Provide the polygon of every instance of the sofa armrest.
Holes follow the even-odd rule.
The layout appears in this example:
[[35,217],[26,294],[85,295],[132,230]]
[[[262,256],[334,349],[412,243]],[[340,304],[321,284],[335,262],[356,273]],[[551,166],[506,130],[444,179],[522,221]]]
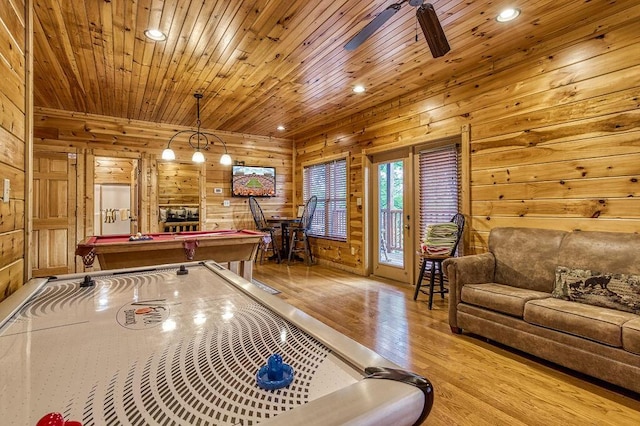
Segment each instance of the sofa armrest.
[[461,293],[462,287],[466,284],[476,284],[493,282],[495,274],[495,258],[493,254],[489,252],[486,253],[446,259],[443,263],[443,271],[447,277],[449,282],[449,323],[453,332],[460,332],[457,323],[457,306],[461,299]]

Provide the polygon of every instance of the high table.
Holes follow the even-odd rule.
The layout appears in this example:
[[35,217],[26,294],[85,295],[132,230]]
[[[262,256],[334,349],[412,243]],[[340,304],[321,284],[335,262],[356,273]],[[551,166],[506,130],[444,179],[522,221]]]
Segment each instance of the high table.
[[[0,399],[0,417],[5,425],[34,425],[46,414],[59,413],[67,421],[76,420],[85,425],[215,425],[259,424],[306,425],[362,424],[379,425],[418,425],[429,413],[433,400],[432,386],[426,379],[404,371],[386,359],[213,262],[194,262],[51,277],[32,280],[0,304],[0,370],[5,391]],[[269,355],[279,353],[285,363],[293,368],[293,382],[281,389],[265,390],[255,383]]]
[[134,239],[129,235],[90,236],[77,245],[76,254],[82,257],[85,266],[89,267],[93,265],[96,256],[102,270],[134,267],[197,260],[213,260],[220,263],[228,262],[231,269],[250,281],[252,276],[252,263],[264,233],[248,230],[217,230],[215,231],[200,231],[146,234],[142,237],[149,239]]
[[282,235],[280,252],[281,254],[281,259],[284,260],[288,258],[290,238],[289,231],[290,226],[300,223],[301,218],[297,217],[275,217],[267,219],[267,223],[271,226],[275,225],[280,226]]

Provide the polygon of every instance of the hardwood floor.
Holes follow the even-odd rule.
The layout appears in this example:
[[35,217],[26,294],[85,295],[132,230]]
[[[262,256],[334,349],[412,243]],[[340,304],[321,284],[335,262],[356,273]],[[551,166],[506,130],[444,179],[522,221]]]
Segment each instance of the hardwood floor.
[[612,386],[471,335],[455,335],[450,332],[447,320],[447,301],[436,297],[432,311],[428,310],[426,296],[421,294],[417,301],[413,301],[413,290],[410,286],[380,279],[366,278],[317,265],[310,267],[297,263],[290,266],[268,262],[254,267],[254,278],[282,291],[279,297],[403,367],[426,377],[432,382],[435,390],[435,403],[425,425],[610,425],[640,425],[640,395]]

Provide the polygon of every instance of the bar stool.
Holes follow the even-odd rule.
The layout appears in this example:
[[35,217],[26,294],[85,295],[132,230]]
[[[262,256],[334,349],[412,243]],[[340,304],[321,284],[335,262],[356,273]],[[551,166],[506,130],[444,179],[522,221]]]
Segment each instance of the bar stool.
[[268,233],[261,241],[258,252],[256,252],[256,262],[259,254],[260,254],[260,263],[262,263],[265,252],[272,251],[274,256],[277,260],[277,264],[281,262],[280,252],[276,245],[276,240],[275,235],[276,231],[274,227],[269,226],[262,210],[258,202],[254,197],[249,197],[249,205],[257,230],[263,232]]
[[302,217],[297,227],[290,228],[290,239],[288,257],[288,262],[289,264],[295,252],[304,252],[306,259],[306,263],[310,265],[313,264],[313,257],[309,240],[308,231],[310,230],[317,203],[317,196],[314,195],[307,200]]
[[[448,258],[452,257],[456,254],[457,247],[463,233],[465,219],[462,214],[458,213],[452,217],[451,222],[457,224],[457,233],[455,242],[450,251],[444,254],[438,254],[420,253],[422,260],[419,276],[417,281],[413,299],[417,300],[418,293],[422,292],[429,295],[428,308],[432,310],[433,294],[440,294],[443,300],[445,294],[449,292],[444,286],[444,279],[442,269],[442,262]],[[428,293],[421,288],[427,284],[422,284],[427,264],[430,263],[430,277],[428,287]],[[435,290],[435,276],[437,272],[439,283],[439,290]]]

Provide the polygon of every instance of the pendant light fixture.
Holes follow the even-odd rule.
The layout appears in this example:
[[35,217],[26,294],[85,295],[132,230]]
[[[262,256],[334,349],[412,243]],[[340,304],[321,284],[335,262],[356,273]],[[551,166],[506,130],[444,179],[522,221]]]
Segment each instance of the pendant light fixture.
[[209,138],[217,139],[224,146],[224,153],[220,159],[220,164],[225,165],[232,165],[232,160],[227,151],[227,148],[225,142],[215,134],[201,131],[200,108],[200,101],[204,96],[200,93],[195,93],[197,120],[196,119],[197,130],[182,130],[173,135],[168,142],[166,149],[162,153],[162,160],[175,160],[175,153],[170,147],[171,143],[177,136],[185,134],[190,134],[188,140],[189,145],[195,150],[192,157],[192,161],[195,163],[202,163],[206,160],[201,150],[208,150],[210,145],[214,145],[214,141],[210,141]]

